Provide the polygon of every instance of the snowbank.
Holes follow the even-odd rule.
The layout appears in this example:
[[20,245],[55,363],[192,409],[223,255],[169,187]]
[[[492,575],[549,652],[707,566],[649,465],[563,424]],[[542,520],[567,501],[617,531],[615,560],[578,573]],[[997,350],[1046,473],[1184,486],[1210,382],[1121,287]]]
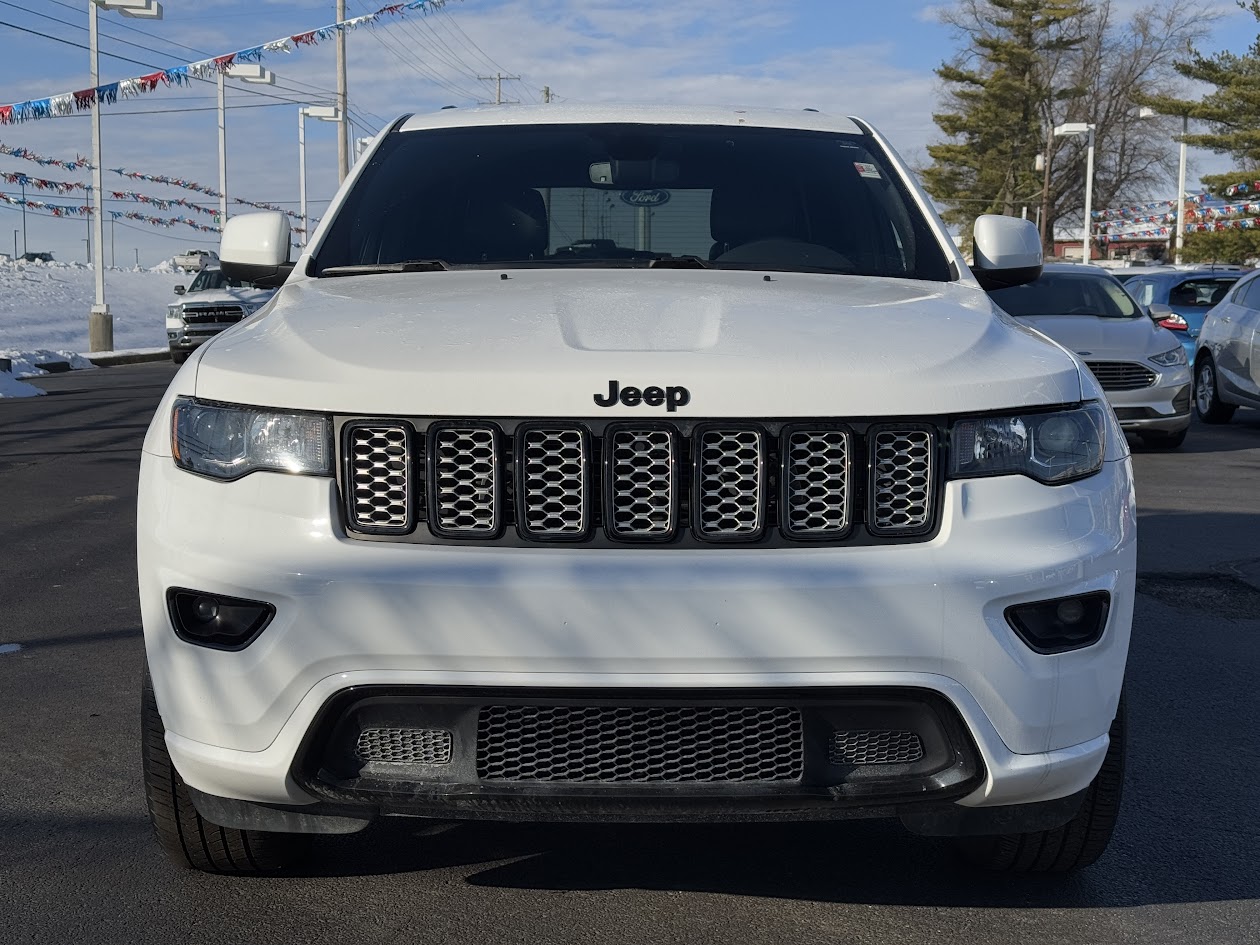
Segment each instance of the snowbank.
[[[94,271],[81,264],[4,261],[0,263],[0,348],[31,352],[42,350],[88,351],[88,313],[95,298]],[[114,348],[119,349],[157,348],[166,346],[165,322],[166,306],[175,299],[173,286],[190,282],[190,274],[174,272],[168,265],[154,270],[110,269],[105,272],[106,295],[114,320]]]
[[54,362],[67,362],[72,370],[89,369],[95,367],[88,358],[70,351],[40,349],[33,351],[26,351],[0,348],[0,359],[8,359],[11,363],[11,374],[17,378],[39,376],[50,372],[41,369],[39,365]]
[[0,398],[13,398],[45,395],[46,392],[34,386],[16,379],[12,373],[0,371]]

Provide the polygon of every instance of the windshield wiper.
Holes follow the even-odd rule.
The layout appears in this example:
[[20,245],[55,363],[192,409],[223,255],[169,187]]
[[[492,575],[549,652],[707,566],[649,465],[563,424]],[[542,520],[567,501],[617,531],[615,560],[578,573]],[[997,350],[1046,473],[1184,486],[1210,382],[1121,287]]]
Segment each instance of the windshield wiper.
[[441,259],[424,259],[422,260],[411,260],[395,263],[367,264],[327,267],[320,272],[320,277],[336,277],[368,274],[443,271],[451,270],[451,266]]
[[715,268],[712,262],[702,259],[697,255],[687,255],[659,257],[651,262],[649,268],[667,268],[692,269],[696,268],[707,269]]

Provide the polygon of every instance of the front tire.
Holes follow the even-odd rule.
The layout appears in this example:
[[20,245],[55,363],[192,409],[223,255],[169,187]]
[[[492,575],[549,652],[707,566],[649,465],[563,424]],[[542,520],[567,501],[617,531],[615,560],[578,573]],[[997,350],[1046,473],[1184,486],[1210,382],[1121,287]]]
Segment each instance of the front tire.
[[1196,413],[1201,421],[1208,424],[1223,424],[1231,419],[1236,409],[1234,405],[1226,404],[1220,400],[1214,363],[1209,355],[1200,360],[1196,370],[1194,390]]
[[1094,863],[1105,851],[1112,836],[1118,817],[1123,787],[1126,726],[1125,700],[1122,693],[1109,733],[1110,743],[1100,771],[1088,788],[1084,802],[1074,818],[1062,826],[1048,830],[1002,835],[958,838],[955,842],[962,857],[974,866],[996,871],[1028,873],[1065,873],[1084,868]]
[[141,715],[143,776],[148,809],[156,838],[169,857],[179,865],[207,872],[231,875],[253,875],[275,873],[290,867],[300,860],[307,844],[305,836],[220,827],[202,818],[194,806],[186,786],[173,766],[166,747],[164,727],[158,711],[150,677],[146,669],[142,686]]
[[176,364],[183,364],[188,358],[191,352],[177,349],[171,349],[170,354],[172,362]]

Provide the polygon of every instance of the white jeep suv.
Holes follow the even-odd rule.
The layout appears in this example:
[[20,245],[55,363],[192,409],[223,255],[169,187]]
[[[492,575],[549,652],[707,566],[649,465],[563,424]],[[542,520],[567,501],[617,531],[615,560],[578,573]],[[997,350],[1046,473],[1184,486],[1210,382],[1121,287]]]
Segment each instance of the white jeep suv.
[[282,214],[244,215],[228,221],[220,253],[229,276],[283,287],[258,314],[199,346],[173,380],[146,437],[140,477],[138,563],[148,665],[143,694],[143,748],[149,806],[160,842],[181,863],[229,874],[281,869],[301,854],[300,834],[354,832],[380,817],[666,822],[897,817],[915,833],[955,836],[970,861],[1002,870],[1067,870],[1094,862],[1111,836],[1122,785],[1124,722],[1121,694],[1135,591],[1135,507],[1127,447],[1096,380],[1074,355],[995,309],[983,289],[1035,279],[1042,257],[1031,223],[982,216],[970,271],[904,163],[867,123],[809,111],[547,106],[402,117],[375,139],[296,263]]

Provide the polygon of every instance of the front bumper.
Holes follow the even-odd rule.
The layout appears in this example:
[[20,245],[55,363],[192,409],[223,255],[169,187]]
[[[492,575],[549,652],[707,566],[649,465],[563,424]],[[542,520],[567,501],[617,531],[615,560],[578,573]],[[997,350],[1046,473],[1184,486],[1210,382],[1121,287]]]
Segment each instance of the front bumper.
[[[138,541],[141,602],[150,667],[173,761],[191,788],[209,795],[280,805],[312,804],[318,797],[295,773],[306,740],[329,701],[355,687],[456,687],[464,689],[735,692],[916,689],[938,694],[956,711],[978,757],[979,776],[955,802],[966,807],[1033,803],[1073,795],[1088,784],[1102,762],[1123,676],[1132,613],[1135,549],[1133,498],[1128,458],[1106,463],[1102,474],[1052,489],[1018,476],[949,483],[939,535],[921,544],[850,548],[732,549],[467,548],[354,541],[342,534],[334,482],[259,472],[234,483],[211,482],[177,470],[169,458],[146,454],[142,459]],[[179,641],[170,628],[163,595],[168,587],[188,587],[274,603],[277,617],[257,641],[241,652],[212,651]],[[1086,649],[1050,656],[1032,653],[1002,618],[1007,605],[1093,591],[1110,591],[1113,604],[1102,641]]]
[[1188,366],[1179,366],[1175,368],[1158,370],[1156,383],[1150,387],[1127,391],[1106,391],[1106,398],[1115,412],[1122,429],[1133,434],[1143,432],[1173,434],[1186,430],[1191,422],[1192,377]]

